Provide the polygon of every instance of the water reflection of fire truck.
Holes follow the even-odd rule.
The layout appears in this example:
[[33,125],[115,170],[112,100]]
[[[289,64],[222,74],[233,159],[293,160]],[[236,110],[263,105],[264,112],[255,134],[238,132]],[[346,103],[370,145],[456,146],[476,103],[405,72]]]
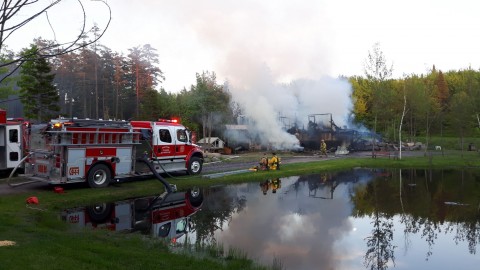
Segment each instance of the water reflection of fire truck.
[[32,125],[30,133],[30,141],[29,156],[25,165],[25,173],[28,178],[47,182],[53,184],[61,184],[77,182],[87,182],[92,187],[105,187],[114,179],[118,180],[133,177],[158,173],[180,171],[185,171],[191,174],[198,174],[202,171],[203,154],[200,148],[191,141],[189,132],[186,128],[175,121],[170,120],[148,121],[121,121],[78,119],[55,119],[48,124],[40,125]]
[[104,228],[115,231],[128,231],[132,232],[139,231],[145,234],[150,234],[155,237],[175,239],[188,232],[190,219],[200,208],[203,202],[203,195],[199,189],[194,188],[186,192],[165,193],[160,196],[154,196],[130,199],[119,201],[112,203],[102,203],[86,207],[79,207],[62,211],[62,220],[78,228]]

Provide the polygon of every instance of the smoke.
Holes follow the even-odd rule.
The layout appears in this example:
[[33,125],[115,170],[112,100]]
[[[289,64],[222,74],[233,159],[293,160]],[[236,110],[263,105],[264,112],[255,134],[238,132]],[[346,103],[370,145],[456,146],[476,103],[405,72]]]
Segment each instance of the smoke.
[[242,106],[244,115],[249,118],[259,138],[278,148],[285,148],[299,143],[296,137],[284,131],[278,117],[287,117],[289,122],[305,126],[309,114],[331,113],[336,124],[340,126],[345,125],[351,104],[349,96],[351,88],[347,81],[329,76],[334,48],[329,47],[330,41],[335,38],[335,32],[331,26],[329,15],[325,10],[325,4],[320,2],[260,1],[249,0],[233,2],[220,0],[208,0],[186,5],[172,1],[168,7],[169,15],[179,20],[181,27],[185,27],[194,32],[198,42],[204,49],[204,54],[211,55],[217,78],[224,78],[228,81],[229,89],[234,100]]
[[[351,107],[351,101],[350,97],[351,87],[347,81],[324,76],[316,80],[310,79],[297,79],[288,84],[275,82],[269,68],[264,64],[252,63],[248,65],[244,62],[242,67],[247,67],[245,73],[235,71],[229,84],[233,99],[240,104],[246,117],[250,120],[250,132],[257,134],[263,144],[269,144],[278,149],[291,149],[299,144],[298,139],[293,135],[288,133],[285,129],[295,126],[302,128],[306,127],[309,114],[331,113],[334,121],[339,126],[344,126]],[[326,118],[317,120],[329,121],[331,117]]]

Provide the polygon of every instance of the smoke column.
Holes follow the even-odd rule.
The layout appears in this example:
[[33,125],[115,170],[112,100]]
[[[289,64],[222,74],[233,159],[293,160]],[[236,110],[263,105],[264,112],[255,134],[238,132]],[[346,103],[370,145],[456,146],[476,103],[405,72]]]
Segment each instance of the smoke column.
[[[234,77],[230,82],[233,100],[239,103],[244,110],[245,117],[254,121],[250,122],[264,143],[269,143],[279,149],[289,149],[299,143],[296,137],[286,132],[279,120],[279,116],[286,118],[289,124],[302,128],[306,128],[309,114],[331,113],[334,121],[339,126],[344,126],[351,106],[350,94],[351,90],[350,84],[346,80],[336,79],[326,76],[321,77],[317,80],[309,79],[298,79],[287,84],[274,82],[267,66],[252,64],[244,77]],[[317,121],[331,119],[327,118],[320,119],[316,117]],[[236,75],[243,74],[237,72]]]
[[244,108],[243,113],[252,120],[259,135],[277,147],[284,147],[298,143],[294,136],[284,131],[278,121],[279,114],[305,126],[309,114],[332,113],[335,123],[339,126],[345,125],[351,104],[349,96],[352,88],[346,81],[329,77],[331,57],[334,48],[329,47],[330,41],[335,38],[335,32],[330,25],[331,20],[322,1],[312,1],[299,3],[291,1],[259,1],[251,0],[239,1],[207,0],[205,1],[189,1],[187,6],[184,1],[171,1],[165,6],[169,15],[179,20],[179,26],[187,28],[194,33],[200,46],[204,48],[204,53],[211,56],[217,77],[226,79],[234,100]]

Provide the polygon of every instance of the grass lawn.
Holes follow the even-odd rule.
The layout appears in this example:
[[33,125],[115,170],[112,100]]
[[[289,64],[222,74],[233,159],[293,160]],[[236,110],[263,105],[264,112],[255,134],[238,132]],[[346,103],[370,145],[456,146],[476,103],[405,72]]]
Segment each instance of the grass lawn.
[[[50,190],[37,190],[26,193],[0,196],[0,269],[162,269],[269,269],[255,265],[245,257],[231,258],[178,254],[171,253],[168,249],[168,243],[156,239],[152,239],[136,233],[129,234],[117,233],[105,230],[87,230],[80,232],[71,230],[59,217],[61,209],[103,201],[107,202],[123,199],[127,197],[145,196],[163,193],[164,189],[160,182],[155,180],[146,180],[114,185],[104,189],[74,188],[66,187],[66,192],[61,195]],[[408,157],[397,160],[386,158],[346,158],[327,160],[318,160],[306,163],[285,164],[280,171],[260,171],[226,176],[221,178],[208,179],[198,176],[173,178],[167,179],[181,190],[194,186],[206,186],[247,182],[258,182],[266,179],[347,169],[355,167],[384,168],[480,168],[480,152],[445,151],[444,155]],[[37,196],[40,203],[33,208],[26,205],[25,199],[30,196]]]

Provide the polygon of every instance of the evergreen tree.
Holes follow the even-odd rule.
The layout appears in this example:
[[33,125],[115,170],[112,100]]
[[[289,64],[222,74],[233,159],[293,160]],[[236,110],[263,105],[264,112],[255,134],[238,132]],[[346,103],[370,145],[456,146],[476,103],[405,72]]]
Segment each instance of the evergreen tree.
[[[14,82],[13,78],[4,78],[10,71],[10,69],[12,69],[7,66],[4,66],[0,67],[0,78],[3,78],[0,82],[0,99],[7,99],[9,95],[14,95],[15,91],[13,90],[13,86]],[[11,57],[11,55],[1,52],[0,55],[0,64],[10,61]]]
[[59,100],[59,95],[53,83],[55,75],[51,73],[51,68],[45,58],[44,58],[39,55],[37,46],[33,45],[29,48],[22,51],[21,56],[26,60],[24,63],[20,72],[20,78],[17,84],[20,88],[20,98],[24,107],[24,112],[26,117],[32,119],[36,119],[40,121],[47,121],[61,109],[58,104]]

